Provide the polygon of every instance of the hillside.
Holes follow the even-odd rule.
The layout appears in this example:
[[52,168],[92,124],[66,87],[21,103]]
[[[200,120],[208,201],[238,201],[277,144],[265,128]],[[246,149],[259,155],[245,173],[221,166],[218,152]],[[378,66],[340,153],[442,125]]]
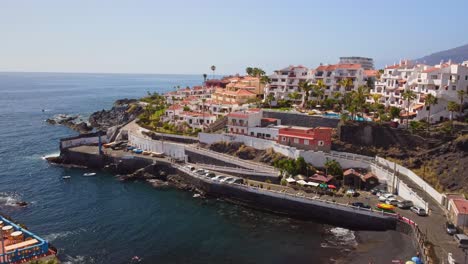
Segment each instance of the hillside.
[[417,62],[432,65],[440,63],[441,60],[445,61],[452,60],[452,62],[456,63],[460,63],[464,61],[468,60],[468,44],[462,46],[442,51],[433,53],[431,54],[415,60]]

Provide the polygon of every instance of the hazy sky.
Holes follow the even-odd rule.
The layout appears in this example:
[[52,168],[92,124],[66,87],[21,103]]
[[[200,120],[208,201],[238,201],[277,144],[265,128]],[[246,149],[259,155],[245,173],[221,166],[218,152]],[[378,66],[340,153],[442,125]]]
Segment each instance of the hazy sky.
[[187,0],[143,1],[97,0],[93,1],[39,0],[0,0],[0,71],[100,72],[147,73],[210,73],[209,66],[217,65],[217,73],[243,73],[246,66],[258,66],[270,71],[292,64],[302,64],[309,67],[315,67],[320,63],[336,63],[339,56],[366,56],[374,58],[377,66],[383,66],[403,58],[414,58],[468,43],[468,1],[397,0],[389,1],[308,0],[257,1]]

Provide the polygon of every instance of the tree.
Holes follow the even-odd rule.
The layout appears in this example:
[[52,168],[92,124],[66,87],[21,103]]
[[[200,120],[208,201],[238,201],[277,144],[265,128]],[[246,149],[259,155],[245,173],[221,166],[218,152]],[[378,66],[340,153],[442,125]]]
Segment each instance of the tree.
[[431,124],[430,115],[431,106],[436,104],[438,103],[438,99],[433,95],[428,93],[425,99],[425,106],[427,106],[428,113],[427,120],[428,125],[427,127],[427,131],[429,134],[430,124]]
[[459,90],[458,92],[457,90],[457,94],[460,101],[459,105],[459,109],[461,115],[463,111],[463,109],[464,100],[466,93],[464,90]]
[[337,83],[341,86],[345,88],[345,92],[348,87],[352,87],[354,84],[353,85],[353,80],[350,78],[345,78],[341,80]]
[[326,86],[323,81],[324,80],[317,80],[317,81],[313,86],[313,96],[320,100],[320,103],[322,99],[323,101],[323,97],[325,90]]
[[304,158],[302,157],[300,157],[295,160],[295,167],[296,171],[300,174],[306,175],[307,173],[308,166]]
[[407,120],[407,130],[409,127],[409,113],[410,105],[411,101],[415,99],[416,98],[416,94],[413,91],[409,90],[405,90],[402,94],[402,98],[406,100],[407,104],[407,114],[406,112]]
[[380,94],[373,94],[371,95],[374,102],[375,109],[376,108],[377,108],[378,103],[379,105],[379,99],[383,96]]
[[203,75],[204,81],[204,86],[207,80],[207,75],[205,72]]
[[336,177],[342,177],[343,175],[343,171],[341,165],[335,160],[327,160],[324,165],[325,169],[326,169],[326,173],[332,175]]
[[400,111],[401,112],[400,108],[393,106],[391,106],[389,112],[391,120],[392,119],[394,119],[398,117],[399,119],[400,115]]
[[269,108],[273,107],[271,106],[271,102],[275,100],[275,97],[273,93],[271,93],[266,97],[266,101],[265,99],[266,102],[269,106]]
[[212,74],[213,78],[214,79],[216,67],[217,66],[213,65],[212,64],[211,69],[213,73],[213,76]]
[[356,108],[356,110],[362,113],[363,113],[363,109],[365,104],[366,99],[369,95],[369,89],[367,86],[363,85],[361,86],[359,86],[358,89],[352,92],[353,98],[353,103],[355,104]]
[[253,68],[251,67],[247,67],[246,70],[247,75],[252,76],[253,70]]
[[309,92],[313,89],[313,85],[308,82],[310,81],[302,81],[301,79],[298,86],[301,91],[304,91],[304,96],[302,102],[302,107],[305,107],[307,105],[307,101],[309,96]]
[[190,111],[190,108],[188,106],[184,106],[183,109],[183,111],[188,112]]
[[301,94],[300,94],[297,92],[293,92],[289,94],[288,97],[292,100],[296,101],[301,98]]
[[447,105],[447,110],[451,113],[450,115],[450,119],[452,122],[453,118],[453,112],[457,111],[459,110],[459,106],[456,102],[452,101],[449,101]]

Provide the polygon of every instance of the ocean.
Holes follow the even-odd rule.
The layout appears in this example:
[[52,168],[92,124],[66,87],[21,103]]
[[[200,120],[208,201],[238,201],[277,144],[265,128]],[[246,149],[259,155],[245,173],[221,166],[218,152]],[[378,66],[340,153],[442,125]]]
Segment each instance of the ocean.
[[[79,114],[85,117],[95,111],[110,108],[115,100],[125,98],[139,98],[150,92],[167,92],[178,86],[184,87],[199,84],[204,80],[201,75],[89,74],[48,73],[0,73],[0,184],[0,213],[8,215],[34,232],[50,241],[59,251],[59,258],[65,263],[131,263],[132,256],[139,256],[146,263],[328,263],[353,251],[358,242],[353,231],[330,226],[287,218],[253,210],[219,200],[194,198],[191,193],[168,188],[156,189],[142,182],[122,183],[109,174],[98,172],[97,177],[81,177],[87,170],[66,168],[49,165],[42,156],[58,153],[58,142],[60,138],[78,134],[65,127],[49,125],[44,120],[57,114]],[[15,206],[16,201],[26,201],[29,205],[23,208]],[[65,175],[71,175],[71,180],[62,180]]]

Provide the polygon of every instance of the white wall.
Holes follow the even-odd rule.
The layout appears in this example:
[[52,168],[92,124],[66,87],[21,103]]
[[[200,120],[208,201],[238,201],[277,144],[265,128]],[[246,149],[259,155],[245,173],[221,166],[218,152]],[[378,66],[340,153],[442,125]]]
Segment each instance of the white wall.
[[[69,140],[61,141],[61,148],[67,148],[84,145],[98,144],[99,140],[97,136],[95,137],[86,137],[74,139]],[[107,143],[107,136],[101,136],[101,142],[103,143]]]
[[133,133],[129,133],[128,138],[129,145],[148,151],[155,152],[163,153],[168,156],[179,159],[185,159],[185,150],[184,145],[179,144],[165,141],[159,141],[141,137],[137,136]]
[[382,158],[380,157],[376,157],[376,162],[381,165],[386,166],[393,169],[394,168],[399,173],[405,175],[411,180],[415,183],[430,196],[440,204],[441,204],[442,206],[445,201],[444,196],[440,193],[438,192],[431,186],[416,174],[410,170],[400,165]]

